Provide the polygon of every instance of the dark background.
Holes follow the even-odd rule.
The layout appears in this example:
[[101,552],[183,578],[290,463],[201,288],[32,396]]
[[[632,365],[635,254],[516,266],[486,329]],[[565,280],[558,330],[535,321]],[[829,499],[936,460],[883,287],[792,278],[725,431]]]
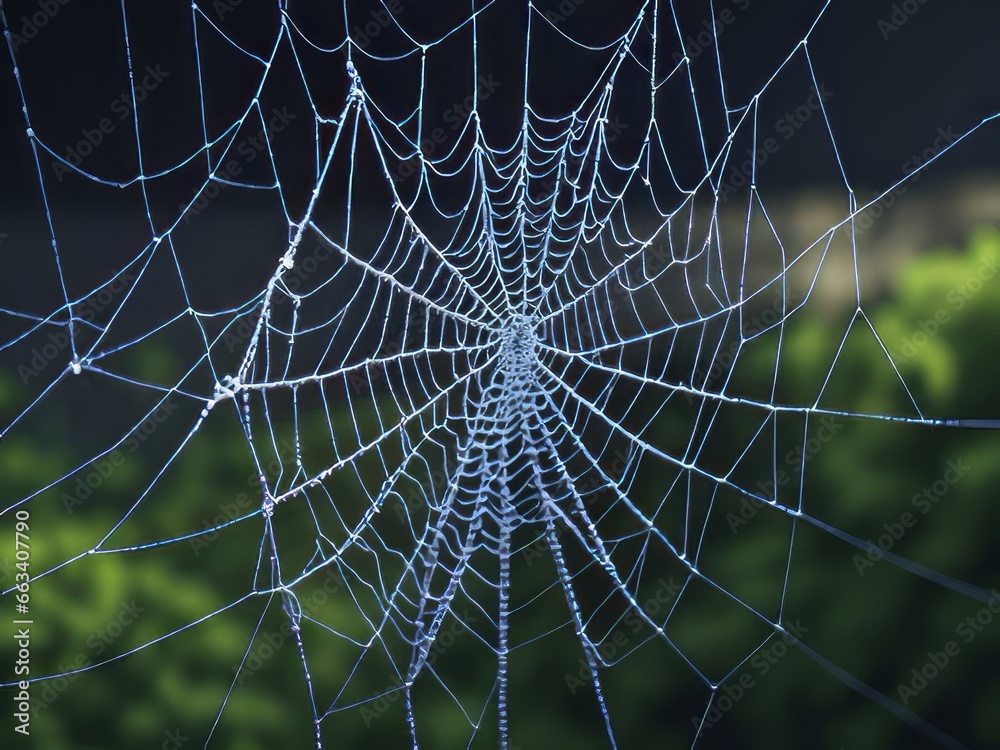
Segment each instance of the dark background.
[[[267,56],[280,19],[275,3],[247,1],[202,8],[229,42],[198,21],[201,68],[195,64],[192,13],[186,4],[126,4],[131,55],[138,85],[148,67],[168,73],[139,106],[138,124],[116,113],[131,106],[121,10],[117,3],[69,0],[17,51],[18,77],[5,54],[0,65],[0,343],[12,342],[32,326],[23,314],[45,317],[64,303],[50,248],[55,234],[70,298],[101,286],[175,222],[173,256],[160,252],[114,331],[123,344],[186,308],[223,309],[241,305],[266,283],[287,243],[288,226],[275,190],[222,189],[205,210],[182,212],[206,182],[210,160],[225,163],[223,145],[208,147],[244,111],[263,69],[244,52]],[[907,162],[933,144],[940,128],[963,134],[1000,109],[997,3],[927,1],[887,38],[879,26],[901,3],[833,2],[807,45],[817,81],[832,93],[826,109],[846,179],[863,204],[908,175]],[[817,457],[806,495],[818,516],[864,540],[880,534],[958,456],[975,468],[899,549],[912,560],[988,589],[998,582],[995,555],[996,440],[988,433],[965,434],[864,423],[851,425]],[[191,746],[202,746],[263,607],[251,601],[164,642],[60,685],[58,701],[35,717],[39,747],[161,747],[175,726]],[[868,575],[857,575],[854,548],[811,528],[798,528],[787,617],[811,628],[807,643],[866,683],[889,695],[980,606],[883,561]],[[46,674],[65,672],[91,635],[135,597],[147,612],[113,651],[141,646],[247,593],[260,543],[258,518],[226,529],[202,556],[189,543],[82,560],[37,585],[41,633],[36,658]],[[954,216],[991,217],[1000,149],[995,122],[949,151],[861,241],[867,277],[880,280],[864,304],[895,353],[999,245]],[[793,652],[768,676],[750,670],[759,685],[700,740],[699,747],[930,747],[930,739],[854,692],[800,652]],[[161,396],[150,387],[89,375],[60,385],[0,443],[0,506],[43,487],[135,425]],[[732,117],[790,59],[759,100],[757,144],[807,100],[812,82],[802,49],[792,53],[821,9],[820,2],[716,2],[715,13],[733,11],[718,40]],[[269,147],[291,217],[300,216],[334,129],[314,119],[339,117],[349,88],[345,53],[300,47],[301,59],[279,54],[259,95],[266,121],[276,109],[295,116]],[[686,666],[661,645],[629,643],[626,657],[605,681],[623,747],[688,747],[708,693]],[[900,370],[922,404],[938,416],[997,417],[993,368],[1000,295],[988,285],[948,330]],[[147,501],[116,544],[168,539],[200,529],[243,489],[252,471],[238,423],[216,423]],[[522,649],[517,662],[515,745],[601,747],[606,745],[589,691],[569,695],[564,677],[578,668],[575,637],[567,631]],[[181,397],[181,418],[168,422],[86,507],[68,515],[58,485],[35,501],[40,566],[52,566],[95,544],[122,517],[196,418],[203,401]],[[311,746],[311,727],[298,654],[289,645],[227,705],[213,747]],[[802,196],[825,196],[837,211],[799,232],[814,238],[845,214],[848,191],[822,121],[817,115],[760,168],[757,184],[786,228],[808,220],[794,210]],[[987,628],[912,708],[973,747],[997,746],[997,634]],[[492,145],[508,146],[521,125],[526,25],[523,3],[497,2],[479,14],[479,73],[502,83],[479,109]],[[585,96],[607,55],[573,47],[535,20],[528,99],[543,116],[564,116]],[[790,525],[756,516],[757,532],[730,535],[719,507],[714,575],[742,581],[744,598],[765,597],[782,578]],[[205,349],[196,329],[180,327],[110,362],[136,381],[199,395],[210,393],[216,372],[189,368]],[[440,157],[462,137],[447,114],[473,90],[471,26],[430,47],[427,58],[425,133],[440,126],[448,136],[429,156]],[[795,344],[783,367],[791,380],[818,384],[849,319],[852,280],[833,273],[825,307],[787,329]],[[846,352],[831,388],[838,407],[873,413],[904,413],[908,407],[883,353],[870,345]],[[663,87],[656,115],[681,186],[694,185],[707,171],[685,76]],[[374,60],[356,52],[354,62],[381,117],[399,121],[419,99],[418,59]],[[63,358],[25,384],[18,369],[48,338],[45,327],[0,351],[0,424],[5,427],[60,375]],[[687,649],[705,660],[752,632],[731,609],[706,600],[677,621]],[[639,4],[588,0],[568,14],[555,2],[537,6],[563,16],[555,25],[576,39],[603,46],[625,31]],[[332,48],[373,17],[374,4],[348,3],[346,24],[340,7],[288,3],[288,15],[318,48]],[[648,81],[630,61],[608,115],[627,126],[612,148],[621,158],[635,157],[650,117]],[[705,147],[713,155],[725,138],[714,43],[698,55],[689,49]],[[341,747],[404,746],[406,735],[400,699],[370,728],[352,712],[328,720]],[[420,42],[441,38],[469,16],[468,5],[400,0],[399,22]],[[357,184],[352,202],[360,236],[378,236],[389,211],[382,177]],[[428,746],[464,745],[470,724],[440,695],[427,703]],[[352,662],[341,641],[310,632],[315,682],[329,689]],[[80,167],[109,184],[55,170],[51,153],[66,156],[106,116],[115,127]],[[321,221],[335,233],[344,226],[347,162],[337,162],[328,179]],[[472,646],[459,645],[441,665],[487,682],[494,666]],[[689,3],[677,11],[682,37],[696,39],[710,15],[707,3]],[[393,57],[413,46],[389,26],[365,45],[371,55]],[[275,173],[258,149],[239,179],[262,186],[274,185]],[[40,3],[3,2],[8,29],[18,35]],[[722,178],[754,143],[752,129],[743,127]],[[771,382],[765,358],[749,363],[748,388]],[[383,665],[363,684],[372,694],[392,684]],[[285,620],[276,601],[268,610],[262,632],[276,632]],[[357,157],[365,174],[382,170],[362,140]],[[658,56],[666,71],[678,46],[662,33]],[[253,142],[262,124],[250,119],[231,143]],[[476,747],[490,743],[495,716],[487,711]],[[329,624],[347,616],[331,602],[316,617]],[[300,517],[288,527],[313,543],[314,529]],[[439,193],[460,208],[461,183]],[[526,579],[544,581],[553,571],[533,566]],[[727,220],[738,222],[746,204],[734,200]],[[21,91],[38,144],[27,138]],[[661,170],[662,198],[677,198]],[[651,481],[635,494],[655,503]],[[444,231],[423,207],[429,232]],[[322,434],[321,418],[303,429]],[[954,246],[925,254],[943,239]],[[900,222],[923,231],[899,234]],[[663,442],[677,438],[665,423]]]

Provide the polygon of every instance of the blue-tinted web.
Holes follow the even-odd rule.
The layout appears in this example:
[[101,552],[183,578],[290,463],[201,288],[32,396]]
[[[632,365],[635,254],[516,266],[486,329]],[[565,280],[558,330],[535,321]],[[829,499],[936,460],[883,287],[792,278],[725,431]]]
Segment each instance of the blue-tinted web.
[[[7,514],[85,472],[95,461],[119,451],[167,404],[182,403],[183,432],[156,455],[156,469],[105,535],[43,576],[93,555],[128,556],[250,527],[258,540],[243,596],[112,659],[150,648],[234,607],[284,608],[301,664],[317,746],[335,747],[337,720],[349,712],[368,720],[389,704],[400,707],[411,746],[427,745],[422,727],[430,706],[450,708],[465,744],[487,735],[506,748],[518,744],[514,661],[521,649],[562,632],[575,638],[587,709],[598,713],[608,747],[624,746],[605,675],[641,645],[684,666],[703,690],[707,717],[722,687],[761,650],[783,639],[835,678],[946,745],[953,742],[901,703],[852,677],[788,627],[787,592],[795,571],[798,529],[805,524],[865,553],[869,543],[827,522],[809,505],[803,460],[792,486],[777,490],[783,445],[805,445],[824,420],[886,422],[901,430],[995,425],[924,415],[866,312],[855,220],[904,181],[860,202],[821,96],[809,132],[839,188],[840,216],[807,244],[788,245],[752,159],[735,186],[733,167],[764,144],[759,115],[777,85],[797,80],[802,98],[822,88],[809,44],[829,8],[824,5],[751,97],[730,95],[714,5],[707,52],[673,55],[691,34],[675,2],[650,0],[607,24],[581,25],[587,2],[556,11],[533,4],[476,3],[436,36],[387,2],[382,11],[355,16],[346,5],[321,10],[342,16],[340,36],[321,35],[297,3],[276,2],[264,36],[250,44],[210,2],[192,2],[189,44],[197,86],[199,146],[167,165],[148,145],[130,29],[131,4],[121,2],[121,49],[130,87],[134,170],[126,179],[71,160],[32,118],[38,93],[18,78],[28,140],[35,157],[61,303],[48,310],[0,309],[20,330],[0,340],[3,349],[56,327],[69,338],[65,352],[2,430],[7,439],[75,377],[150,394],[149,410],[116,438],[89,446],[86,460],[3,506]],[[141,543],[119,541],[147,504],[168,502],[158,492],[176,462],[212,446],[201,437],[217,421],[236,425],[257,477],[253,506],[223,523]],[[285,241],[245,248],[269,265],[265,281],[238,303],[214,306],[199,293],[201,268],[189,252],[192,221],[223,190],[229,198],[263,195],[288,232]],[[139,195],[147,227],[122,267],[82,293],[67,277],[50,161],[92,188]],[[712,570],[710,540],[731,504],[746,499],[788,528],[766,596],[748,595]],[[834,257],[849,262],[851,309],[817,383],[806,393],[789,387],[785,330],[805,314]],[[865,413],[838,407],[826,394],[852,335],[878,347],[903,396],[896,411]],[[717,657],[693,652],[675,626],[693,599],[747,620],[748,642]],[[176,336],[195,349],[173,382],[157,382],[118,364],[128,352]],[[521,13],[515,62],[494,78],[482,49],[502,14]],[[250,81],[235,117],[223,121],[215,108],[222,47]],[[171,275],[183,302],[131,326],[153,273]],[[441,127],[441,59],[470,74],[450,129]],[[561,98],[535,84],[555,53],[587,61]],[[888,562],[983,603],[990,593],[886,551]],[[290,129],[270,102],[278,68],[304,104]],[[334,610],[303,607],[303,592],[332,572],[340,582]],[[196,188],[171,212],[157,203],[158,184],[197,173]],[[91,295],[125,277],[127,289],[95,320],[79,311]],[[262,133],[256,171],[231,172],[248,132]],[[767,387],[745,385],[740,364],[766,352]],[[608,646],[627,620],[642,634],[626,651]],[[518,103],[506,129],[490,124],[500,100]],[[283,144],[291,138],[307,146],[290,172]],[[345,654],[335,674],[321,666],[329,649]],[[488,679],[469,677],[463,664],[489,663]],[[989,119],[970,128],[920,170],[977,132]],[[6,37],[15,72],[20,60],[7,17]],[[461,633],[462,660],[443,651]],[[646,603],[660,594],[670,602],[653,613]]]

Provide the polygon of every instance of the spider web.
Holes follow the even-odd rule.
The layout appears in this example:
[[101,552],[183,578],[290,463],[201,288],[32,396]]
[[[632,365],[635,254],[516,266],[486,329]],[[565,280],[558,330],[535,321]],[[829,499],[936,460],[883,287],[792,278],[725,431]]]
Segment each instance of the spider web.
[[[33,592],[103,557],[135,562],[158,553],[224,561],[232,598],[198,616],[135,632],[83,667],[52,666],[31,679],[92,678],[95,666],[145,657],[220,620],[238,619],[246,638],[224,692],[206,698],[215,714],[208,737],[222,743],[266,642],[298,671],[294,687],[270,692],[272,703],[297,705],[301,741],[331,748],[354,732],[424,747],[554,744],[569,731],[597,747],[733,745],[719,721],[751,691],[762,658],[859,699],[872,747],[924,741],[961,748],[962,723],[941,731],[942,709],[902,700],[895,686],[915,655],[902,654],[893,674],[860,679],[858,663],[824,629],[816,598],[825,553],[851,568],[864,557],[957,613],[995,604],[989,585],[966,584],[944,558],[874,550],[870,531],[818,499],[840,445],[930,435],[937,446],[970,429],[995,427],[990,412],[944,417],[926,412],[872,316],[878,264],[864,251],[873,216],[951,151],[992,137],[994,115],[919,137],[937,146],[869,194],[856,187],[837,106],[850,93],[823,85],[843,49],[828,38],[851,10],[820,3],[795,5],[781,30],[753,24],[758,3],[589,2],[456,4],[450,10],[411,0],[324,8],[228,1],[155,14],[125,4],[102,17],[110,75],[92,76],[83,96],[93,106],[61,127],[59,101],[81,80],[56,80],[53,47],[71,43],[73,4],[0,4],[33,166],[43,244],[19,247],[30,288],[6,290],[0,346],[17,385],[4,410],[3,439],[64,446],[46,459],[45,480],[3,492],[3,516],[48,505],[65,508],[92,539],[32,568]],[[780,207],[780,167],[795,163],[833,189],[835,210],[815,232]],[[186,463],[239,462],[251,479],[220,496],[176,481]],[[739,34],[760,36],[753,65],[737,56]],[[881,384],[859,399],[866,377]],[[168,46],[182,51],[160,68]]]

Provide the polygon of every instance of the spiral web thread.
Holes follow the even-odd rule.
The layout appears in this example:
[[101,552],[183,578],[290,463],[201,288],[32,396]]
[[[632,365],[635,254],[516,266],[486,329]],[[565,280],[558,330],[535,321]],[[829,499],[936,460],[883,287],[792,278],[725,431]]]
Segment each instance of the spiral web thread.
[[[21,329],[3,348],[58,326],[70,339],[61,369],[3,430],[6,439],[55,391],[74,378],[103,379],[156,395],[151,410],[118,440],[92,448],[89,460],[4,508],[9,514],[123,445],[146,420],[173,399],[185,404],[186,433],[112,529],[66,566],[89,554],[130,555],[236,525],[260,529],[257,571],[247,599],[280,600],[292,625],[310,696],[317,748],[341,713],[370,711],[380,698],[400,696],[414,748],[421,742],[420,686],[428,684],[458,709],[472,737],[496,732],[501,747],[511,747],[509,663],[517,648],[560,628],[575,632],[589,689],[611,747],[620,744],[602,675],[616,662],[601,647],[628,614],[639,617],[644,634],[684,662],[707,693],[706,716],[721,686],[762,647],[781,636],[839,679],[947,746],[955,743],[903,706],[850,676],[785,627],[784,611],[798,525],[809,524],[864,552],[867,543],[815,517],[800,487],[785,497],[763,491],[744,473],[754,451],[770,449],[772,489],[780,440],[804,444],[822,418],[895,422],[902,428],[995,426],[924,416],[863,309],[855,220],[898,185],[861,204],[852,188],[822,96],[811,132],[842,181],[842,217],[805,247],[787,247],[757,185],[757,164],[739,190],[726,182],[746,140],[757,149],[758,110],[777,81],[799,75],[805,93],[822,90],[808,45],[829,4],[752,98],[733,101],[728,94],[716,20],[711,48],[697,60],[672,55],[688,34],[673,2],[649,0],[597,32],[534,2],[523,9],[522,79],[493,80],[480,58],[488,28],[508,7],[479,2],[436,37],[412,31],[393,3],[359,19],[340,7],[341,38],[314,38],[309,21],[282,2],[272,9],[269,43],[250,49],[207,2],[192,4],[190,45],[199,86],[201,146],[166,166],[145,144],[127,6],[122,2],[122,44],[128,66],[137,171],[122,180],[74,164],[32,123],[33,94],[19,89],[47,214],[52,216],[50,159],[62,164],[70,179],[141,195],[148,232],[122,269],[82,296],[60,275],[63,303],[48,311],[0,310]],[[214,420],[238,423],[259,477],[259,508],[219,527],[134,545],[116,542],[168,472]],[[283,246],[247,248],[271,259],[267,284],[237,306],[212,307],[188,294],[187,222],[222,183],[229,194],[264,193],[288,228]],[[767,604],[752,603],[703,570],[702,545],[725,497],[757,501],[765,512],[790,521],[783,575]],[[850,249],[854,310],[820,387],[804,402],[785,400],[784,327],[804,311],[837,243]],[[877,341],[908,399],[902,414],[862,414],[823,405],[826,389],[850,335],[860,330]],[[704,668],[671,634],[672,620],[695,590],[715,594],[759,626],[759,638],[725,669]],[[115,365],[121,354],[177,332],[200,345],[178,382],[148,382]],[[207,84],[219,74],[201,55],[214,44],[242,58],[257,80],[238,117],[219,125]],[[544,44],[590,61],[571,106],[556,111],[533,87]],[[429,71],[442,55],[464,58],[473,83],[444,146],[433,133],[440,122]],[[163,259],[183,291],[183,303],[140,332],[117,333],[142,302],[144,282]],[[472,634],[466,648],[495,665],[491,682],[474,690],[434,653],[441,634],[455,621]],[[288,72],[313,121],[291,135],[278,134],[267,102],[277,70]],[[337,621],[304,610],[296,591],[331,569],[345,584]],[[221,174],[247,130],[263,129],[264,180]],[[738,366],[756,347],[773,349],[772,378],[765,393],[741,391]],[[156,184],[193,168],[201,175],[198,190],[172,214],[157,206]],[[487,100],[517,88],[522,102],[518,126],[507,135],[489,123]],[[281,138],[308,141],[313,157],[305,179],[283,178]],[[81,301],[127,273],[127,291],[93,322],[80,317]],[[986,603],[990,594],[886,551],[885,558],[906,570]],[[521,594],[517,576],[525,551],[541,545],[550,559],[544,582]],[[353,668],[320,684],[314,669],[331,639],[351,651]],[[680,574],[671,606],[654,616],[642,605],[668,568]],[[283,535],[282,523],[295,510],[313,531],[308,541]],[[318,58],[342,97],[320,96],[313,66]],[[677,148],[698,154],[702,165],[694,177],[674,165]],[[740,205],[745,218],[734,234],[721,217],[725,205]],[[642,103],[644,122],[622,123],[623,99]],[[276,476],[265,469],[283,444],[295,447]],[[703,457],[722,441],[737,446],[724,464]],[[391,689],[372,691],[361,677],[375,670]],[[775,320],[755,329],[750,317],[773,305]],[[990,117],[960,135],[929,163],[986,126]],[[63,274],[59,235],[51,228],[56,273]],[[4,25],[14,67],[19,61],[11,25]],[[737,416],[754,427],[745,435],[732,427]],[[679,147],[673,120],[688,123]],[[380,40],[363,30],[375,18]],[[387,87],[384,70],[400,80]]]

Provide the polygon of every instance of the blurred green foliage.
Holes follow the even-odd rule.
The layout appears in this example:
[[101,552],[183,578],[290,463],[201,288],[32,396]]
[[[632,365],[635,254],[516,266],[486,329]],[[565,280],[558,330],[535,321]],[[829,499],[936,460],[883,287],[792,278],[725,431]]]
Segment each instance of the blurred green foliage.
[[[224,702],[225,710],[210,745],[238,749],[313,746],[308,694],[297,647],[278,599],[245,598],[269,555],[259,514],[207,535],[204,529],[255,511],[256,471],[237,425],[208,426],[160,479],[150,455],[164,456],[168,437],[156,450],[135,452],[83,503],[67,506],[74,478],[50,487],[24,506],[31,510],[33,570],[40,572],[92,549],[128,515],[102,550],[169,539],[174,543],[138,550],[85,556],[32,584],[34,670],[62,676],[33,684],[32,746],[51,749],[202,747]],[[805,524],[796,524],[790,577],[781,598],[792,526],[785,515],[719,494],[705,537],[704,570],[785,623],[801,622],[804,642],[876,690],[898,698],[898,687],[983,606]],[[901,539],[892,539],[891,550],[919,564],[990,589],[1000,581],[995,549],[1000,440],[993,433],[933,429],[842,417],[833,436],[810,455],[802,484],[779,488],[778,498],[862,540],[879,540],[907,512],[916,518]],[[945,248],[916,257],[901,269],[882,299],[866,302],[865,309],[892,362],[862,320],[856,320],[819,405],[829,409],[917,416],[903,382],[926,417],[998,417],[994,363],[1000,350],[1000,282],[992,270],[1000,257],[1000,233],[995,228],[978,229],[964,250]],[[930,741],[792,648],[786,656],[771,633],[755,630],[742,609],[709,591],[692,592],[668,631],[686,652],[714,665],[719,652],[746,653],[770,635],[766,655],[782,651],[774,662],[729,663],[740,696],[705,729],[699,747],[921,747]],[[601,675],[622,747],[687,748],[709,692],[662,641],[641,644],[642,637],[619,622],[621,662]],[[572,689],[581,649],[569,629],[523,646],[512,665],[513,740],[518,747],[605,748],[591,688]],[[997,743],[999,622],[982,630],[908,706],[932,723],[979,747]],[[65,425],[62,440],[47,443],[54,428],[6,436],[0,456],[4,499],[23,497],[57,477],[54,467],[73,466],[75,435],[91,428]],[[792,383],[823,382],[845,321],[793,315],[784,331],[781,371]],[[388,693],[373,714],[330,717],[339,724],[329,747],[407,747],[407,734],[399,691]],[[295,589],[315,620],[362,637],[366,626],[351,595],[365,596],[356,582],[320,573]],[[308,622],[302,633],[320,708],[342,682],[359,650]],[[420,729],[428,747],[465,746],[471,721],[438,689],[418,698]],[[458,632],[447,662],[467,675],[454,683],[490,687],[496,664],[483,658],[472,637]],[[302,510],[287,519],[280,544],[307,560],[317,548],[314,521]],[[550,561],[525,568],[555,611],[531,616],[566,622]],[[952,460],[970,468],[921,515],[913,502],[924,488],[935,488]],[[350,478],[335,476],[326,486],[334,501],[360,510],[366,503]],[[384,655],[382,667],[357,678],[372,693],[398,685]],[[647,506],[663,498],[656,482],[637,483],[632,492]],[[774,359],[747,353],[760,383],[769,383]],[[486,710],[475,747],[490,746],[496,714]],[[796,463],[767,454],[755,473],[766,480],[777,463],[793,471]],[[11,557],[11,514],[4,516],[1,559]],[[0,379],[0,400],[19,403],[13,379]],[[682,568],[662,561],[664,577],[683,580]],[[350,429],[347,411],[333,415],[338,429]],[[812,437],[821,429],[816,419],[795,440]],[[325,416],[302,430],[318,433],[326,429]],[[9,640],[0,647],[0,663],[9,664]],[[166,361],[148,364],[158,374],[170,367]],[[4,586],[12,585],[12,568],[3,567]],[[378,463],[366,465],[377,481]]]

